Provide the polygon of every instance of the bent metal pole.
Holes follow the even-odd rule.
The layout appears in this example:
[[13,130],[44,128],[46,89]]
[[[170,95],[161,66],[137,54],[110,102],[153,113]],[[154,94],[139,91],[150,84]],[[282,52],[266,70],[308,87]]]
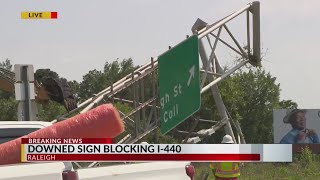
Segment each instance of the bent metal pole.
[[205,92],[210,88],[218,83],[222,80],[230,75],[238,69],[245,65],[245,64],[249,62],[249,60],[245,60],[247,61],[244,61],[240,63],[225,73],[224,74],[213,81],[211,82],[207,85],[201,89],[201,94]]

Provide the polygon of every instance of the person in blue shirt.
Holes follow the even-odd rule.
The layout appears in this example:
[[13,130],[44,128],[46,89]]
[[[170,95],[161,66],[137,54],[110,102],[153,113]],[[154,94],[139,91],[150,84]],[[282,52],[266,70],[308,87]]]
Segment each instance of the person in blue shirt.
[[296,109],[290,112],[283,118],[283,122],[286,123],[290,123],[292,127],[292,130],[287,133],[281,140],[280,143],[283,144],[309,144],[320,143],[318,135],[316,133],[313,129],[306,129],[305,125],[306,123],[306,117],[305,119],[306,110]]

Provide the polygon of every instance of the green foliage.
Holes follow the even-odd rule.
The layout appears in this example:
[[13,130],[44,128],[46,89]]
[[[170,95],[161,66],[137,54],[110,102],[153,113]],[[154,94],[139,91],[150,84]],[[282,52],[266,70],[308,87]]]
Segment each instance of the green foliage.
[[[6,69],[10,71],[12,71],[12,69],[13,65],[11,63],[9,59],[4,60],[6,61],[0,62],[0,68],[2,68]],[[14,93],[7,92],[0,89],[0,99],[4,98],[7,99],[14,97],[13,94]]]
[[122,78],[132,72],[135,68],[133,62],[134,61],[130,58],[128,59],[123,59],[120,63],[118,59],[117,60],[112,62],[111,64],[107,62],[105,63],[104,70],[105,75],[109,78],[107,79],[110,80],[112,82],[116,81]]
[[49,122],[57,118],[61,115],[65,113],[66,111],[64,107],[60,104],[56,102],[52,101],[48,101],[50,102],[47,104],[42,105],[38,105],[38,120],[41,121],[45,121]]
[[113,83],[134,70],[135,68],[133,64],[133,62],[131,58],[127,59],[125,59],[120,62],[120,64],[118,60],[112,62],[111,64],[107,62],[105,63],[103,71],[94,70],[90,71],[85,75],[83,76],[83,80],[80,84],[79,97],[80,97],[82,101],[90,97],[94,94],[99,92],[111,85]]
[[121,115],[123,113],[125,115],[127,115],[134,109],[128,105],[129,104],[118,102],[117,101],[114,105],[118,111],[121,111]]
[[[131,58],[125,59],[120,62],[118,60],[113,62],[110,64],[107,62],[104,67],[104,70],[102,71],[93,70],[88,72],[84,77],[82,82],[78,83],[77,81],[70,81],[68,82],[73,92],[76,92],[76,96],[79,100],[80,96],[83,100],[88,98],[102,90],[129,73],[133,71],[137,67],[134,67],[133,62]],[[8,120],[13,119],[17,120],[17,103],[14,99],[14,94],[5,92],[0,90],[0,118]],[[48,102],[50,103],[42,105],[38,104],[38,120],[45,121],[50,121],[65,113],[64,107],[56,102],[50,101]],[[35,74],[35,78],[40,81],[50,77],[51,78],[59,78],[59,75],[55,72],[48,69],[38,69]],[[132,110],[132,109],[129,105],[120,103],[116,103],[117,108],[122,112],[126,114]],[[4,60],[6,61],[0,63],[0,67],[10,70],[13,68],[9,59]]]
[[300,158],[300,161],[304,167],[309,166],[311,163],[312,165],[313,159],[313,154],[312,152],[308,147],[307,145],[305,148],[303,148]]
[[[15,100],[13,94],[13,93],[6,92],[0,89],[0,120],[7,121],[17,120],[17,110],[18,104]],[[6,61],[0,62],[0,67],[8,70],[11,71],[13,66],[12,65],[9,59],[4,60]]]
[[160,128],[158,128],[153,131],[147,136],[140,141],[142,142],[144,141],[149,143],[150,144],[177,144],[180,142],[178,141],[172,137],[167,135],[162,135],[160,131]]
[[80,85],[77,81],[73,80],[74,81],[69,81],[68,83],[73,92],[78,92],[80,88]]
[[80,85],[77,81],[73,80],[74,81],[69,81],[68,83],[71,89],[71,92],[73,92],[75,97],[77,100],[77,101],[81,99],[79,97]]
[[[231,107],[229,111],[233,117],[240,117],[240,122],[244,134],[246,138],[247,142],[254,143],[271,143],[273,135],[271,130],[272,128],[272,114],[273,108],[277,106],[279,102],[279,98],[280,94],[279,85],[275,85],[275,78],[270,75],[271,74],[259,69],[255,71],[249,70],[249,72],[244,72],[236,73],[231,79],[232,83],[236,86],[230,89],[230,85],[225,88],[222,82],[221,89],[221,93],[224,99],[230,99],[226,101],[226,106]],[[229,95],[234,91],[234,98],[229,98]],[[260,136],[253,136],[260,133],[264,135]]]
[[84,77],[83,75],[83,80],[80,84],[80,86],[79,95],[82,100],[84,100],[90,97],[94,94],[97,93],[107,87],[105,75],[100,71],[96,70],[92,70],[90,71]]
[[[244,70],[240,70],[219,84],[219,89],[223,100],[232,118],[239,121],[246,140],[249,143],[273,143],[273,137],[272,128],[273,120],[273,109],[282,108],[292,108],[297,107],[297,104],[290,100],[284,100],[280,101],[280,84],[276,84],[276,78],[271,76],[271,74],[260,68],[254,70],[250,68]],[[202,99],[202,109],[200,112],[200,117],[216,120],[220,120],[219,115],[212,96],[211,92],[207,92]],[[218,143],[224,134],[223,130],[222,132],[217,132],[217,140],[210,139],[207,143]],[[205,128],[203,125],[198,128]],[[208,123],[207,128],[211,125]]]
[[[272,127],[273,117],[272,118],[273,109],[282,108],[297,108],[297,104],[290,100],[280,100],[280,84],[276,84],[276,78],[261,68],[253,69],[247,66],[247,68],[238,71],[220,83],[218,83],[222,98],[232,118],[239,121],[246,139],[247,143],[273,143]],[[75,81],[69,81],[70,87],[82,101],[101,91],[137,68],[133,63],[133,59],[129,58],[121,61],[117,60],[110,63],[108,62],[105,63],[102,71],[96,70],[90,71],[83,76],[83,81],[79,83]],[[192,117],[201,117],[202,119],[221,120],[210,90],[202,95],[202,109]],[[39,105],[39,120],[50,121],[65,113],[64,107],[51,101],[48,105]],[[155,142],[180,142],[185,136],[178,133],[171,132],[165,136],[161,136],[158,129],[145,137],[146,141]],[[117,109],[126,115],[133,110],[133,104],[129,103],[122,103],[115,101],[115,105]],[[152,96],[152,77],[148,76],[144,78],[144,91],[147,99]],[[204,140],[203,143],[219,143],[224,133],[223,128],[215,133],[214,139],[211,137]],[[37,71],[37,76],[42,77],[59,77],[58,74],[47,69]],[[125,90],[117,94],[117,98],[132,99],[134,93],[130,90]],[[0,104],[9,104],[15,100],[9,100],[12,94],[6,96],[0,92]],[[188,130],[192,127],[193,121],[188,120],[180,124],[177,129]],[[195,131],[211,127],[214,124],[208,123],[199,123]],[[9,60],[0,64],[2,67],[13,68]],[[134,131],[134,127],[125,127],[129,131]],[[5,112],[9,110],[0,109],[0,112]],[[16,112],[16,108],[10,108],[12,109]],[[9,107],[13,107],[12,103]],[[157,73],[155,77],[157,80]]]
[[15,99],[11,97],[12,98],[0,98],[0,120],[3,121],[12,121],[12,120],[16,121],[18,119],[17,116],[17,112],[18,104],[16,100],[15,102]]
[[12,68],[13,66],[8,58],[4,61],[2,62],[0,62],[0,68],[2,68],[6,69],[10,71],[12,71]]
[[0,89],[0,99],[7,99],[14,98],[14,94],[9,92],[4,91]]
[[279,108],[281,108],[286,109],[284,108],[290,109],[294,109],[298,108],[298,107],[297,103],[296,103],[291,100],[283,100],[279,102]]
[[42,82],[49,78],[51,78],[55,79],[59,78],[59,76],[56,72],[52,71],[49,69],[39,69],[35,72],[34,77],[37,81]]
[[[304,180],[311,179],[320,179],[320,173],[319,171],[320,161],[314,161],[310,162],[308,166],[304,166],[303,162],[299,160],[295,160],[291,163],[245,163],[243,168],[241,170],[241,174],[240,179],[243,180],[278,179],[286,179],[297,180],[306,179]],[[214,179],[211,169],[209,167],[209,163],[192,163],[195,167],[196,171],[196,175],[195,179],[200,179],[202,172],[206,172],[210,174],[208,180]],[[320,155],[316,155],[319,156],[320,158]]]
[[[18,102],[16,101],[13,93],[8,93],[0,90],[0,120],[17,120],[17,116]],[[41,121],[51,121],[56,118],[60,115],[66,112],[63,106],[55,102],[51,101],[49,101],[49,103],[44,105],[40,105],[40,104],[37,105],[38,109],[38,120]],[[54,78],[59,78],[59,75],[55,72],[54,72],[49,69],[40,69],[42,70],[37,70],[34,77],[39,79],[37,80],[41,80],[49,77]],[[6,61],[0,63],[0,67],[5,68],[9,70],[12,70],[12,65],[9,59],[4,60]]]

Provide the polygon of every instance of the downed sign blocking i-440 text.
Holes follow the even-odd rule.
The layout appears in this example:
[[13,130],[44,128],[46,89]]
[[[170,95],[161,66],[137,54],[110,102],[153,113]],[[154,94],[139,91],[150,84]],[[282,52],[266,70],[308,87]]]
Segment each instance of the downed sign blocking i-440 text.
[[193,36],[184,41],[160,56],[159,57],[159,75],[160,97],[161,133],[165,134],[196,112],[199,110],[201,104],[200,83],[199,61],[198,46],[198,39],[197,35],[193,35]]

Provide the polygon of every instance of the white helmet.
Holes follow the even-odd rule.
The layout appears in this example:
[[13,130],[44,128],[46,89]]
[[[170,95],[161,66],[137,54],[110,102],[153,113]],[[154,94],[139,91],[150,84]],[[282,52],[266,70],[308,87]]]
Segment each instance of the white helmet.
[[139,143],[142,144],[148,144],[150,143],[144,142]]
[[225,135],[223,138],[222,142],[220,143],[225,144],[234,144],[234,142],[231,136],[229,135]]

